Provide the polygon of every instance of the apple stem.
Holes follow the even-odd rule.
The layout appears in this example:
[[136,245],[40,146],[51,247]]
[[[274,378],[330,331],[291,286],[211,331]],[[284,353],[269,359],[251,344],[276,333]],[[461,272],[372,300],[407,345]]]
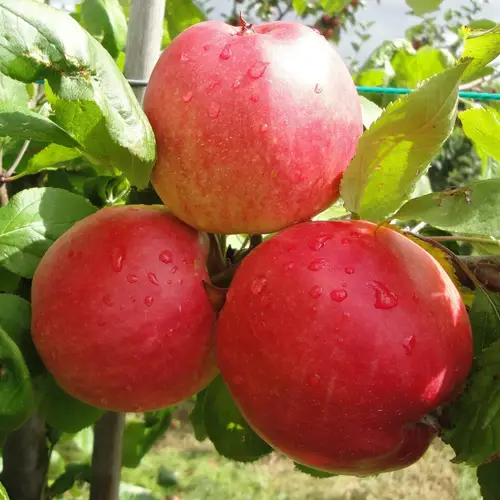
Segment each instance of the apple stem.
[[241,10],[239,14],[240,24],[240,31],[237,33],[239,37],[240,36],[247,35],[245,34],[251,33],[255,34],[256,33],[254,29],[253,28],[253,24],[248,23],[243,17]]

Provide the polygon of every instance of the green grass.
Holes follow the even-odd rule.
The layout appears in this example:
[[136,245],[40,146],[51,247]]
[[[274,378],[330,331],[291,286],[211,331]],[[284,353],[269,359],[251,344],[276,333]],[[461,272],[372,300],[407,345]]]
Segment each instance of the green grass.
[[[157,499],[202,500],[306,500],[476,500],[480,498],[474,471],[451,463],[453,452],[439,441],[434,444],[421,461],[404,470],[367,478],[341,476],[327,479],[316,479],[295,470],[291,461],[276,453],[253,464],[242,464],[229,461],[218,455],[208,441],[200,443],[195,440],[189,427],[183,425],[177,429],[169,432],[164,440],[144,459],[138,469],[123,469],[123,481],[151,489]],[[160,465],[176,473],[179,485],[166,489],[156,485],[158,470]]]

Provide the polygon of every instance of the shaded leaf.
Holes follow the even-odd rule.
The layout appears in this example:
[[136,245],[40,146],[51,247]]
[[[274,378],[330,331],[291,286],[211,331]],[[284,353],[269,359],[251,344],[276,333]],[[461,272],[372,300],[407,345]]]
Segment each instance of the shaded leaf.
[[15,343],[4,330],[0,327],[0,436],[21,426],[31,415],[35,408],[35,402],[29,372],[19,349]]
[[474,302],[470,311],[470,319],[473,330],[474,350],[477,355],[485,348],[489,347],[492,343],[500,339],[500,295],[495,293],[489,293],[481,288],[477,288]]
[[497,57],[500,55],[500,25],[497,25],[491,29],[485,30],[481,29],[473,30],[465,28],[465,36],[464,45],[460,61],[465,61],[472,57],[472,61],[462,75],[462,79],[466,81],[474,79],[478,77],[478,72]]
[[495,454],[500,450],[500,341],[496,341],[475,358],[473,370],[469,376],[466,389],[452,408],[449,415],[453,429],[445,431],[443,437],[446,442],[452,446],[456,454],[456,462],[465,462],[472,466],[478,466]]
[[194,432],[195,438],[199,441],[203,441],[208,437],[207,432],[205,427],[204,416],[204,403],[206,391],[205,389],[197,393],[195,405],[189,416]]
[[80,12],[81,15],[80,20],[82,26],[95,36],[102,37],[101,43],[115,60],[118,57],[119,53],[125,49],[127,37],[127,21],[122,6],[118,0],[84,0],[81,5]]
[[73,19],[61,11],[40,3],[24,0],[2,0],[0,7],[0,71],[15,79],[25,82],[31,82],[46,79],[46,95],[54,111],[54,121],[79,143],[81,150],[91,158],[107,166],[110,170],[118,168],[124,171],[134,185],[146,188],[155,158],[155,141],[151,127],[129,85],[106,50]]
[[409,201],[396,213],[394,217],[403,220],[421,220],[435,227],[459,234],[466,235],[482,235],[500,237],[500,178],[493,178],[474,182],[463,188],[452,189],[441,192],[429,194]]
[[360,138],[356,155],[345,173],[341,187],[341,194],[347,209],[368,220],[379,221],[388,216],[400,207],[402,203],[410,197],[418,180],[425,172],[431,160],[452,131],[455,121],[459,79],[467,65],[463,64],[438,74],[426,82],[417,90],[399,99],[387,107],[380,117]]
[[461,121],[465,135],[473,141],[476,147],[496,160],[500,162],[500,121],[497,114],[487,109],[481,108],[474,108],[461,112],[458,116]]
[[254,461],[272,452],[272,448],[252,430],[236,406],[220,374],[211,383],[206,390],[204,406],[205,427],[209,438],[220,455],[230,459],[243,462],[249,462]]
[[500,460],[494,460],[488,463],[480,465],[477,469],[477,477],[480,488],[481,494],[483,500],[497,500],[500,489]]
[[29,139],[60,144],[67,147],[75,147],[79,145],[66,131],[48,118],[40,114],[18,105],[7,102],[0,102],[0,136],[7,136],[25,139]]
[[61,388],[58,385],[50,374],[46,374],[36,379],[36,386],[40,395],[39,412],[49,425],[63,432],[72,433],[76,433],[96,422],[103,415],[103,411],[89,405],[72,397]]
[[206,16],[196,4],[193,0],[166,0],[166,6],[165,15],[167,22],[170,39],[174,39],[179,34],[192,25],[206,20]]
[[304,465],[296,462],[294,462],[295,468],[300,471],[313,477],[320,478],[328,478],[333,477],[336,475],[330,473],[318,470]]
[[57,478],[52,484],[49,489],[49,493],[51,497],[57,497],[62,495],[67,491],[73,488],[76,481],[84,481],[90,483],[91,477],[91,468],[89,464],[71,463],[66,466],[64,473]]
[[4,330],[15,343],[20,350],[26,364],[32,374],[38,374],[44,372],[44,367],[33,343],[31,335],[31,304],[26,300],[16,295],[8,294],[0,294],[0,328]]
[[31,278],[39,262],[51,244],[77,221],[95,212],[96,208],[84,198],[64,190],[53,188],[33,188],[22,191],[14,196],[7,205],[0,209],[0,265],[17,274],[26,278]]
[[14,292],[17,288],[19,284],[21,278],[17,275],[11,272],[4,268],[0,268],[0,292]]

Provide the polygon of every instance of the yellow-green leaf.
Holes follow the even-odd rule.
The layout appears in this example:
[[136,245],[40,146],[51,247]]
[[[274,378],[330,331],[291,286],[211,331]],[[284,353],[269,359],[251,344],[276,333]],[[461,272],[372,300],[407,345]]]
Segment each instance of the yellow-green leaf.
[[461,112],[459,115],[466,136],[474,142],[477,148],[481,149],[485,153],[494,158],[495,160],[500,161],[500,121],[497,114],[487,109],[481,108],[474,108]]
[[451,132],[455,123],[458,95],[458,83],[467,65],[465,63],[440,73],[427,81],[417,90],[390,104],[378,119],[360,138],[356,155],[345,173],[341,188],[341,194],[347,209],[368,220],[380,221],[396,211],[412,194],[418,180],[424,173],[432,159]]

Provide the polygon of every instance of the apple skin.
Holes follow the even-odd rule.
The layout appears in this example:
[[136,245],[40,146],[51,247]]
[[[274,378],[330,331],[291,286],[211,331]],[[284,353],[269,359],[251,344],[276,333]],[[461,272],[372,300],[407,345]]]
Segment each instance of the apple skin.
[[137,205],[105,208],[77,223],[53,244],[41,261],[34,275],[32,290],[32,337],[44,363],[61,387],[74,397],[102,409],[117,411],[151,411],[177,403],[204,388],[216,374],[214,340],[215,315],[203,287],[202,280],[209,281],[205,265],[208,249],[206,238],[174,217],[163,207]]
[[398,232],[363,221],[306,222],[287,228],[259,246],[243,261],[232,282],[217,325],[216,350],[220,371],[236,403],[249,423],[264,440],[299,463],[331,473],[365,475],[403,468],[420,458],[436,434],[434,427],[421,422],[425,415],[454,398],[462,388],[472,363],[472,340],[469,319],[459,292],[438,262],[419,246]]
[[200,230],[216,233],[269,233],[310,218],[329,206],[338,198],[340,180],[355,152],[362,125],[360,100],[348,69],[331,45],[318,33],[300,23],[280,22],[259,25],[239,36],[243,29],[214,20],[193,25],[175,38],[161,56],[153,72],[145,94],[144,109],[156,136],[158,159],[151,180],[162,201],[183,221]]

